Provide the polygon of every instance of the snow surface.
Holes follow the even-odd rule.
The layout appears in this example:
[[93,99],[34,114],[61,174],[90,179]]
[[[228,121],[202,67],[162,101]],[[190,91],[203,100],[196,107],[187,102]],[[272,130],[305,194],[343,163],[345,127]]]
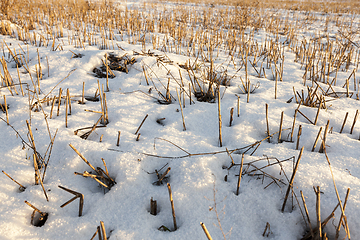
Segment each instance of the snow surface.
[[[26,187],[25,192],[20,192],[17,185],[5,176],[1,174],[0,197],[0,239],[90,239],[102,220],[111,239],[206,239],[199,223],[204,222],[214,240],[223,238],[214,209],[215,202],[223,231],[232,233],[226,238],[237,239],[261,239],[267,222],[271,230],[270,239],[300,239],[307,229],[295,200],[292,211],[290,197],[285,211],[281,212],[287,185],[270,184],[271,179],[254,176],[243,175],[239,195],[235,194],[239,171],[238,165],[227,170],[231,162],[230,157],[225,153],[175,158],[161,158],[144,155],[143,153],[172,157],[185,156],[186,152],[162,139],[170,141],[191,154],[216,152],[241,148],[266,138],[265,102],[269,105],[270,133],[278,132],[281,112],[284,111],[284,128],[291,128],[295,109],[299,106],[294,102],[286,103],[293,95],[292,88],[305,90],[302,77],[304,70],[300,70],[300,64],[294,62],[295,55],[286,49],[284,81],[278,83],[278,97],[274,100],[274,81],[250,75],[252,83],[260,82],[260,88],[251,95],[249,104],[238,87],[241,83],[239,76],[244,77],[244,70],[239,72],[228,87],[220,86],[223,97],[221,101],[223,147],[219,147],[218,134],[218,104],[200,102],[190,105],[187,96],[184,111],[186,131],[183,131],[182,119],[178,100],[168,105],[163,105],[138,90],[147,93],[152,86],[151,96],[158,97],[153,85],[147,86],[142,69],[144,64],[152,68],[163,84],[167,84],[167,70],[156,62],[156,57],[135,55],[133,51],[142,51],[142,44],[130,45],[125,41],[116,41],[123,49],[100,50],[95,46],[88,46],[84,49],[65,44],[62,51],[50,51],[50,48],[29,46],[30,59],[29,66],[34,70],[37,63],[37,48],[42,59],[44,78],[41,82],[41,99],[74,68],[72,74],[57,86],[49,97],[57,95],[60,87],[69,90],[71,95],[81,96],[83,82],[85,82],[85,96],[94,96],[97,86],[97,78],[93,76],[92,69],[100,65],[105,53],[126,54],[136,58],[136,62],[130,69],[129,73],[115,72],[116,77],[109,80],[110,91],[106,93],[109,121],[108,127],[96,129],[86,141],[73,133],[75,129],[92,126],[97,120],[100,114],[83,111],[84,109],[101,111],[100,103],[88,101],[83,105],[75,103],[81,97],[73,97],[72,112],[68,117],[68,128],[65,127],[65,106],[61,106],[60,115],[56,116],[56,106],[51,120],[47,118],[52,137],[58,129],[44,183],[50,201],[45,200],[41,185],[34,185],[33,151],[22,143],[15,131],[4,122],[0,120],[0,168]],[[321,110],[317,126],[311,125],[301,116],[297,116],[293,140],[297,138],[297,127],[302,124],[300,147],[305,147],[294,182],[294,190],[301,203],[300,190],[304,193],[312,224],[316,223],[316,200],[313,186],[321,186],[321,214],[323,218],[327,217],[338,203],[328,163],[324,154],[318,152],[319,143],[314,153],[311,149],[319,128],[324,127],[329,119],[332,132],[327,137],[327,151],[340,197],[343,202],[347,189],[351,189],[345,213],[347,217],[352,238],[360,240],[360,205],[359,122],[355,126],[353,134],[349,134],[355,111],[360,108],[360,103],[355,99],[342,98],[331,102],[332,106],[327,110]],[[1,88],[1,95],[5,95],[9,106],[10,123],[28,143],[26,120],[30,120],[38,153],[44,155],[50,143],[43,112],[30,112],[28,96],[13,95],[5,88]],[[276,133],[270,143],[264,141],[252,156],[245,154],[244,163],[264,158],[264,155],[282,160],[298,156],[300,151],[295,149],[297,141],[278,143]],[[71,143],[94,167],[104,167],[101,158],[105,159],[109,173],[117,183],[107,194],[94,180],[74,175],[74,172],[92,171],[70,147]],[[165,166],[171,168],[168,181],[171,185],[178,229],[172,232],[164,232],[157,229],[163,225],[173,230],[172,213],[166,184],[157,186],[152,183],[157,180],[155,172]],[[175,53],[165,53],[175,64],[165,64],[178,81],[180,68],[186,87],[189,83],[187,72],[176,65],[185,63],[189,58]],[[31,208],[25,204],[25,200],[50,215],[43,228],[30,225]],[[59,188],[58,184],[84,194],[84,208],[82,217],[78,217],[78,199],[63,208],[59,207],[74,196]],[[332,239],[341,214],[338,208],[333,219],[325,228]],[[0,42],[4,41],[13,48],[19,44],[26,50],[25,44],[7,36],[0,36]],[[276,164],[265,171],[288,183]],[[311,119],[315,118],[317,109],[300,106],[301,110]],[[151,197],[157,201],[158,213],[155,217],[149,213]],[[289,179],[293,168],[293,161],[285,161],[283,165]],[[140,140],[136,141],[135,132],[147,113],[147,118],[140,130]],[[180,86],[172,79],[170,83],[171,94],[177,99],[175,88]],[[215,65],[223,64],[227,56],[220,53],[219,57],[215,58]],[[17,73],[13,61],[8,68],[17,83]],[[21,73],[21,80],[33,88],[28,74]],[[343,134],[339,133],[346,111],[349,115]],[[236,165],[241,162],[241,154],[234,152],[232,156]],[[230,110],[235,107],[233,125],[229,128]],[[237,93],[240,97],[240,117],[237,117]],[[83,58],[73,58],[69,50],[82,54]],[[151,74],[156,86],[165,92],[155,76]],[[349,73],[339,73],[339,78],[344,82]],[[118,131],[121,131],[120,146],[116,146]],[[49,115],[51,107],[43,104],[45,113]],[[263,160],[257,163],[258,167],[266,165],[267,161]],[[260,31],[257,39],[264,39],[265,33]],[[283,131],[283,139],[287,139],[290,131]],[[45,55],[49,62],[49,78],[47,72]],[[155,121],[160,118],[165,118],[162,126]],[[155,54],[164,55],[160,50],[154,50]],[[105,85],[105,79],[101,78],[99,83]],[[68,42],[65,30],[64,43]],[[236,69],[229,69],[230,76]],[[0,111],[0,116],[5,119],[5,115]],[[342,228],[341,237],[346,236]],[[147,48],[153,51],[150,43]]]

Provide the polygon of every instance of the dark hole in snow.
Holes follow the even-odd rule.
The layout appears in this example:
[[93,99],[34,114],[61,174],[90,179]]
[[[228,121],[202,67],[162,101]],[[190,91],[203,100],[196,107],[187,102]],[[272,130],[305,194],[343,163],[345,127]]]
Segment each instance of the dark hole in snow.
[[48,218],[48,213],[42,212],[44,213],[40,213],[34,210],[34,211],[31,216],[31,224],[37,227],[42,227],[44,225]]
[[[4,114],[6,112],[5,105],[6,104],[0,104],[0,108]],[[7,109],[9,109],[10,108],[8,103],[7,105]]]
[[88,101],[97,102],[99,101],[99,98],[97,97],[93,97],[89,96],[84,98]]
[[158,118],[156,121],[157,123],[163,126],[165,126],[164,121],[166,118]]

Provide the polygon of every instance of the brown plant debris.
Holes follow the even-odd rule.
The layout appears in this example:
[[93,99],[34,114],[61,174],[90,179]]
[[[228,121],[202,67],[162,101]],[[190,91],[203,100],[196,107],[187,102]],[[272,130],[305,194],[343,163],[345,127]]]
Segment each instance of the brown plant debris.
[[104,159],[102,159],[105,170],[99,167],[95,168],[77,149],[70,144],[69,145],[79,156],[95,173],[94,175],[92,172],[84,171],[84,173],[82,173],[74,172],[75,175],[80,175],[84,177],[89,177],[93,179],[98,182],[101,186],[109,190],[116,184],[115,180],[112,179],[109,175],[107,167]]
[[76,196],[74,197],[65,203],[60,206],[62,208],[69,204],[70,203],[78,198],[80,198],[79,207],[79,217],[81,217],[82,216],[84,200],[84,195],[82,194],[69,189],[61,186],[59,185],[58,187]]
[[[115,78],[115,74],[110,71],[107,73],[107,69],[119,71],[123,72],[128,73],[129,69],[128,65],[133,65],[136,61],[137,60],[133,57],[128,56],[128,54],[124,54],[124,55],[120,57],[114,55],[116,54],[112,53],[108,53],[105,58],[107,63],[107,67],[104,63],[99,67],[93,69],[93,72],[97,78],[106,78],[108,74],[109,79],[110,78]],[[108,65],[108,69],[107,68]]]

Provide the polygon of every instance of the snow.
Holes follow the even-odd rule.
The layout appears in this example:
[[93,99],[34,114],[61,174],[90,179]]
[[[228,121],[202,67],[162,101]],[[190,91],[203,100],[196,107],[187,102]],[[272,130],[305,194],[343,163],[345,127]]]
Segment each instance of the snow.
[[[285,211],[281,211],[288,183],[279,166],[266,168],[267,173],[282,180],[285,184],[270,184],[272,180],[258,176],[242,175],[239,196],[235,194],[242,155],[237,150],[231,154],[237,165],[227,170],[232,161],[225,151],[244,147],[266,138],[265,103],[269,105],[269,122],[271,135],[279,130],[280,116],[284,112],[283,129],[292,127],[295,110],[298,106],[294,98],[291,103],[285,102],[293,96],[293,88],[306,91],[303,82],[304,69],[294,61],[295,55],[285,48],[284,82],[278,82],[277,100],[274,96],[275,81],[270,80],[271,71],[266,69],[268,78],[258,78],[249,64],[250,79],[252,84],[260,83],[260,88],[250,95],[249,104],[239,88],[241,84],[239,76],[245,77],[244,69],[237,73],[234,68],[229,69],[229,75],[237,74],[229,87],[221,86],[220,91],[223,95],[221,103],[223,146],[219,148],[218,129],[218,103],[197,102],[193,94],[194,104],[189,105],[189,97],[185,97],[184,117],[187,131],[183,131],[182,117],[175,88],[180,88],[161,64],[157,64],[156,57],[133,54],[142,50],[141,43],[133,45],[125,41],[114,41],[124,49],[99,50],[98,46],[87,46],[84,50],[68,44],[65,30],[63,51],[50,51],[51,47],[38,47],[28,44],[32,77],[36,81],[35,67],[38,63],[37,49],[40,55],[44,76],[39,97],[58,95],[61,86],[64,95],[67,88],[72,96],[72,110],[65,128],[65,106],[61,104],[59,117],[55,103],[52,120],[49,116],[51,107],[43,104],[52,138],[57,132],[44,182],[49,201],[45,199],[41,186],[34,183],[33,150],[23,143],[13,129],[4,122],[0,120],[0,168],[27,188],[24,192],[19,192],[17,184],[1,174],[0,197],[0,239],[90,239],[102,220],[105,225],[107,236],[113,239],[207,239],[199,223],[204,222],[214,240],[224,237],[218,226],[219,221],[228,239],[261,239],[267,222],[271,225],[269,239],[300,239],[308,228],[294,199],[294,209],[291,210],[292,197],[288,199]],[[268,162],[264,156],[281,160],[294,158],[282,164],[289,180],[302,145],[304,149],[294,183],[294,191],[303,209],[299,190],[305,195],[312,225],[316,227],[316,197],[312,186],[321,186],[321,215],[324,220],[332,211],[338,202],[328,163],[324,154],[319,152],[320,141],[313,153],[312,147],[320,127],[324,129],[328,119],[333,130],[327,135],[326,148],[340,198],[344,201],[347,189],[351,189],[345,212],[352,239],[360,239],[360,206],[359,123],[355,124],[353,134],[349,133],[356,110],[360,108],[360,102],[355,97],[335,99],[327,110],[321,110],[317,126],[310,124],[303,116],[297,115],[293,142],[277,143],[277,133],[269,143],[264,140],[251,157],[254,147],[244,155],[244,170],[253,160],[264,159],[254,164],[258,167],[266,166]],[[98,88],[98,81],[106,87],[106,79],[93,77],[92,68],[100,66],[106,52],[121,56],[125,54],[136,59],[136,63],[130,67],[129,73],[114,71],[116,77],[109,80],[110,91],[106,93],[109,123],[106,127],[96,129],[86,141],[73,133],[77,129],[91,126],[99,119],[100,114],[83,110],[101,111],[100,102],[76,103],[81,99],[82,85],[85,81],[85,96],[93,96]],[[19,95],[12,96],[6,87],[1,89],[1,95],[5,95],[9,109],[9,122],[25,141],[30,144],[26,120],[30,121],[37,151],[44,157],[50,143],[49,135],[42,111],[29,111],[29,98],[27,90],[23,98],[18,87]],[[70,147],[71,143],[93,166],[104,168],[102,158],[106,161],[109,174],[117,183],[106,194],[95,180],[74,175],[74,172],[93,171]],[[175,64],[163,64],[180,83],[179,69],[182,74],[187,92],[189,80],[187,72],[177,65],[184,63],[190,58],[184,55],[153,50],[150,42],[145,47],[158,55],[169,57]],[[171,232],[158,231],[162,224],[173,231],[172,213],[168,190],[165,183],[159,186],[152,184],[158,180],[154,171],[171,167],[168,180],[171,185],[178,229]],[[147,86],[142,69],[143,65],[157,73],[148,72],[157,88],[164,94],[162,84],[166,85],[169,77],[171,94],[176,100],[169,104],[160,104],[148,95],[159,98],[151,82]],[[29,202],[50,216],[43,227],[34,227],[30,222],[31,208],[23,202]],[[59,207],[74,196],[58,187],[59,185],[84,194],[83,216],[78,217],[78,199],[63,208]],[[327,224],[326,230],[332,239],[341,214],[339,207],[335,212],[335,218]],[[1,35],[0,39],[18,50],[18,44],[27,49],[24,43],[8,36]],[[300,110],[311,120],[315,119],[317,109],[301,106]],[[215,65],[226,67],[227,54],[220,50],[219,57],[215,57]],[[18,78],[15,62],[8,62],[9,71],[16,83]],[[21,80],[34,90],[29,75],[21,68]],[[150,214],[150,198],[157,200],[158,214],[154,216]],[[299,125],[303,125],[299,150],[295,150]],[[336,86],[342,86],[350,73],[339,72],[340,83]],[[343,133],[339,133],[346,111],[349,115]],[[147,118],[139,131],[141,135],[138,142],[135,133],[147,113]],[[237,116],[237,95],[240,95],[240,117]],[[230,108],[234,108],[234,120],[230,128]],[[83,58],[73,58],[70,51],[83,54]],[[264,40],[266,33],[259,30],[258,41]],[[120,146],[116,146],[119,131],[121,131]],[[291,129],[283,133],[283,139],[287,139]],[[138,3],[126,2],[134,9]],[[6,59],[8,55],[7,47],[3,47]],[[165,118],[160,125],[156,121],[160,118]],[[217,220],[214,203],[220,216]],[[343,228],[339,237],[346,237]],[[0,112],[0,117],[5,118],[5,113]],[[167,3],[164,8],[174,6]],[[217,153],[200,155],[196,153]]]

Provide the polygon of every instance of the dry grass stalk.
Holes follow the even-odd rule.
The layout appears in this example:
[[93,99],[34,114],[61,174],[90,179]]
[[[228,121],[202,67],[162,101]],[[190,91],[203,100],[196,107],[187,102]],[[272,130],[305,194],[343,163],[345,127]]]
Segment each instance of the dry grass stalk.
[[145,75],[145,79],[148,86],[149,84],[149,83],[146,73],[145,68],[146,67],[142,66],[144,77]]
[[76,135],[79,130],[82,130],[91,128],[91,130],[81,135],[80,138],[84,139],[85,141],[95,129],[101,127],[107,127],[105,126],[97,126],[100,122],[102,118],[103,120],[103,116],[101,116],[95,124],[91,127],[82,128],[74,131],[75,135]]
[[[116,146],[119,146],[120,142],[120,139],[121,131],[118,131],[118,135],[117,142]],[[102,138],[101,137],[101,139],[102,139]],[[100,142],[101,142],[101,141],[100,140]]]
[[[48,213],[40,211],[40,210],[27,201],[23,201],[34,210],[31,216],[31,224],[35,226],[40,227],[44,225],[48,217]],[[38,212],[40,215],[39,219],[35,219],[38,221],[36,223],[34,217],[36,212]]]
[[4,96],[4,106],[6,114],[6,121],[9,126],[9,120],[8,107],[6,99],[6,97],[4,94],[3,98]]
[[329,121],[328,119],[327,124],[325,128],[324,135],[323,137],[321,146],[319,150],[320,153],[324,153],[326,146],[326,142],[325,144],[326,140],[327,134],[328,133],[330,120]]
[[85,99],[84,95],[85,91],[85,82],[83,82],[82,93],[82,99],[80,103],[83,104],[85,104]]
[[303,146],[300,152],[294,169],[293,172],[291,179],[290,179],[286,194],[285,195],[284,203],[283,203],[281,211],[284,212],[285,208],[289,193],[293,186],[293,184],[295,177],[300,161],[301,157],[303,153],[304,148]]
[[[83,111],[96,113],[103,114],[103,112],[94,110],[84,109],[85,110]],[[101,117],[102,117],[102,116],[101,115]]]
[[[293,88],[295,98],[297,103],[310,107],[314,107],[313,108],[317,107],[318,109],[317,115],[315,121],[317,121],[320,109],[327,109],[326,104],[326,102],[323,95],[324,91],[320,86],[320,85],[316,83],[317,85],[315,89],[308,87],[307,88],[307,97],[304,93],[304,91],[301,92],[301,94]],[[319,94],[318,93],[319,88],[323,92]]]
[[10,89],[13,89],[16,93],[17,95],[16,89],[14,85],[14,83],[9,72],[6,61],[4,57],[4,55],[1,60],[0,58],[0,63],[2,64],[3,72],[4,72],[4,76],[0,75],[1,80],[3,80],[4,78],[5,85],[8,89],[12,96],[14,95],[12,90]]
[[200,222],[200,224],[208,240],[212,240],[212,238],[206,227],[204,223]]
[[230,111],[230,121],[229,126],[231,127],[232,126],[233,118],[234,108],[231,108]]
[[231,166],[234,166],[235,164],[232,156],[228,149],[226,147],[226,151],[229,156],[231,160]]
[[68,104],[69,112],[66,113],[69,115],[71,115],[71,111],[72,113],[71,109],[72,111],[71,102],[71,96],[69,92],[69,90],[67,87],[67,92]]
[[50,69],[48,57],[46,55],[47,67],[48,77],[50,77]]
[[58,104],[57,112],[57,116],[59,116],[60,110],[61,100],[62,90],[60,87],[59,91]]
[[154,201],[152,197],[151,196],[150,205],[150,213],[151,215],[155,215],[156,217],[157,213],[157,203],[155,199]]
[[67,129],[68,125],[68,116],[67,118],[68,114],[69,96],[67,91],[67,94],[65,98],[65,107],[66,105],[65,110],[66,110],[65,113],[65,126]]
[[320,204],[320,188],[321,187],[317,186],[316,190],[314,186],[314,190],[316,194],[316,207],[317,223],[317,228],[318,232],[317,230],[318,236],[317,234],[317,239],[322,239],[322,232],[321,221]]
[[341,129],[339,133],[343,133],[342,132],[345,126],[348,115],[348,112],[347,112],[344,118],[344,119]]
[[303,194],[301,190],[300,192],[301,196],[305,211],[307,219],[307,222],[309,226],[311,237],[314,238],[315,236],[313,232],[313,231],[309,215],[308,209],[306,205],[305,199]]
[[297,108],[297,112],[301,114],[308,122],[309,120],[309,124],[310,122],[313,126],[315,124],[303,113],[298,109]]
[[312,152],[314,152],[315,149],[317,144],[320,137],[320,135],[322,131],[322,127],[320,127],[319,131],[316,138],[312,148]]
[[[90,126],[92,127],[88,127],[80,128],[74,131],[74,134],[77,135],[79,131],[84,130],[91,129],[95,126]],[[102,128],[107,126],[97,126],[94,128]],[[84,134],[81,136],[80,137],[85,138],[83,137],[82,136],[86,135],[85,134],[89,134],[87,133]],[[99,119],[98,121],[100,121]]]
[[35,185],[38,185],[40,181],[41,186],[47,201],[49,201],[46,191],[44,187],[42,179],[40,175],[40,171],[39,171],[36,155],[34,152],[33,156],[33,160],[35,172]]
[[331,166],[330,161],[327,154],[326,149],[326,147],[324,150],[325,156],[327,160],[332,177],[333,183],[337,197],[339,205],[341,209],[342,217],[343,215],[344,227],[345,231],[348,238],[351,239],[349,228],[347,220],[347,218],[344,211],[345,211],[343,206],[337,189],[333,172]]
[[297,112],[298,111],[296,108],[295,112],[292,126],[290,138],[290,142],[293,142],[293,135],[295,127]]
[[[178,146],[170,141],[161,138],[157,138],[168,142],[172,144],[187,154],[179,156],[163,156],[147,153],[142,152],[143,155],[148,156],[159,158],[170,159],[177,159],[190,157],[195,156],[211,155],[224,153],[228,152],[225,150],[212,152],[198,153],[190,153],[186,151],[182,148]],[[262,139],[246,146],[234,149],[228,151],[232,153],[233,152],[240,151],[244,153],[245,154],[251,150],[254,149],[252,153],[250,155],[254,154],[257,149],[261,144],[264,141],[278,133],[279,132],[275,132],[270,135],[269,136]],[[114,149],[109,149],[108,150],[114,151],[118,151],[120,150]]]
[[191,98],[192,93],[191,89],[191,85],[189,82],[189,102],[191,106],[192,102],[192,96]]
[[181,102],[180,96],[177,87],[176,89],[177,95],[180,108],[182,116],[183,130],[184,131],[186,131],[185,119],[184,118],[183,108]]
[[[74,172],[75,175],[80,175],[84,177],[89,177],[93,179],[99,183],[102,186],[110,190],[112,186],[116,184],[116,182],[109,176],[106,165],[104,159],[102,159],[103,162],[106,170],[104,171],[102,168],[98,167],[95,169],[83,156],[78,154],[96,173],[97,174],[90,174],[89,172],[85,171],[82,173]],[[72,147],[76,153],[77,150],[76,149]]]
[[156,172],[158,179],[159,180],[155,182],[154,185],[161,185],[163,180],[165,179],[166,175],[170,172],[171,168],[172,167],[168,167],[166,170],[161,176],[159,175],[157,170],[154,171]]
[[270,143],[270,136],[269,138],[270,134],[269,124],[268,115],[268,105],[266,102],[265,106],[266,110],[265,108],[266,112],[266,122],[267,130],[266,130],[268,138],[268,142]]
[[108,56],[109,55],[105,54],[105,62],[104,64],[106,68],[106,91],[109,92],[109,73],[108,60]]
[[97,81],[98,85],[98,90],[100,94],[99,93],[101,107],[102,117],[101,116],[102,122],[103,123],[101,124],[106,125],[105,112],[104,102],[103,97],[103,92],[101,90],[100,84],[98,79]]
[[135,134],[139,134],[137,133],[141,130],[140,129],[147,118],[148,116],[148,114],[146,114],[146,115],[139,126],[134,134],[137,135]]
[[[271,232],[270,227],[269,221],[268,223],[267,221],[266,226],[262,235],[264,238],[266,234],[266,237],[268,237]],[[268,231],[268,234],[265,233]]]
[[98,239],[101,240],[106,240],[108,239],[106,235],[106,232],[105,227],[103,221],[100,221],[100,226],[98,226],[96,232],[95,232],[90,240],[93,240],[94,239],[96,235],[98,235]]
[[277,91],[278,79],[277,70],[276,72],[275,81],[274,94],[274,98],[277,99]]
[[[334,213],[338,207],[339,205],[338,203],[336,206],[328,217],[323,220],[322,222],[317,219],[317,223],[319,223],[320,228],[317,226],[312,229],[310,229],[310,232],[305,235],[301,240],[314,240],[319,239],[324,240],[328,240],[327,235],[328,234],[324,231],[325,227],[332,218],[334,218],[335,214]],[[321,229],[321,232],[322,238],[319,238],[320,233],[319,229]],[[317,194],[317,191],[314,186],[315,193]],[[312,233],[313,235],[310,234]],[[317,216],[318,218],[318,215]]]
[[169,183],[167,183],[168,191],[169,191],[169,195],[172,211],[173,221],[174,227],[174,231],[178,230],[177,229],[176,217],[174,207],[173,199],[172,194],[171,187]]
[[[339,235],[341,228],[342,223],[344,225],[345,225],[343,221],[343,217],[344,217],[342,213],[341,215],[338,226],[337,225],[335,239],[336,240],[339,238]],[[350,191],[350,188],[348,188],[347,191],[343,207],[344,211],[346,207],[346,206]]]
[[100,221],[100,227],[103,239],[103,240],[107,240],[105,228],[104,223],[103,221]]
[[352,134],[357,120],[359,112],[359,110],[356,110],[356,111],[353,122],[350,132],[350,134]]
[[39,65],[38,70],[38,75],[37,73],[38,77],[38,85],[39,95],[41,91],[40,88],[40,80],[44,79],[43,78],[41,63],[40,58],[39,51],[37,47],[38,62],[38,67]]
[[236,195],[239,195],[239,191],[241,180],[243,168],[244,156],[244,152],[242,155],[241,164],[240,162],[239,176],[238,180],[237,187]]
[[15,180],[4,171],[2,170],[3,173],[14,182],[19,185],[19,189],[21,192],[25,191],[26,187],[25,187]]
[[282,130],[283,120],[284,113],[282,110],[281,115],[280,123],[279,132],[278,139],[278,143],[281,143],[282,142],[281,137]]
[[104,109],[105,121],[105,125],[109,123],[108,110],[107,104],[106,93],[103,93],[104,105]]
[[97,235],[98,235],[98,239],[101,240],[102,240],[100,229],[100,226],[98,226],[96,232],[95,232],[90,240],[93,240],[96,236]]
[[140,139],[141,133],[138,133],[136,139],[136,141],[139,141]]
[[[41,180],[41,182],[44,182],[44,180],[47,168],[48,167],[51,156],[52,150],[54,145],[55,139],[57,135],[58,131],[58,129],[57,129],[54,135],[51,139],[50,145],[49,145],[44,157],[44,162],[47,154],[48,156],[46,163],[44,163],[44,169],[43,174]],[[50,136],[51,138],[51,135]]]
[[220,85],[219,85],[217,90],[218,100],[218,112],[219,128],[219,146],[222,147],[222,125],[221,108],[221,102],[220,89]]
[[22,95],[23,96],[24,96],[24,92],[21,80],[19,69],[18,65],[16,65],[17,69],[17,71],[19,82]]
[[80,199],[79,206],[79,214],[78,214],[80,218],[82,216],[84,200],[84,195],[82,194],[69,189],[61,186],[59,185],[58,187],[76,196],[60,206],[62,208],[69,204],[70,203],[78,198]]
[[302,125],[299,125],[298,134],[297,135],[296,150],[300,149],[299,148],[300,137],[302,133]]
[[316,125],[318,120],[319,115],[321,106],[323,105],[321,104],[320,103],[316,114],[316,116],[314,121],[314,125]]
[[237,96],[237,116],[240,117],[240,98],[241,97]]
[[88,166],[96,172],[98,171],[88,162],[88,160],[71,144],[69,144],[69,145],[78,155]]
[[[37,162],[35,163],[39,164],[40,162],[40,160],[37,152],[36,149],[34,138],[32,131],[31,126],[28,121],[27,119],[26,122],[28,128],[29,134],[29,138],[32,148],[34,152],[35,158]],[[42,166],[43,165],[40,165],[40,169]]]

